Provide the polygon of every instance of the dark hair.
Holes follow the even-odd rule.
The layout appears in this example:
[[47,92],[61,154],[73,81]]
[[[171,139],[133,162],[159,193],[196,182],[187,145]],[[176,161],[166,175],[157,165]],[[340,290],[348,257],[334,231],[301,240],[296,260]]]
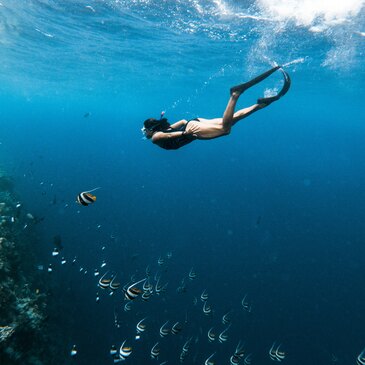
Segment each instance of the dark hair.
[[163,119],[158,120],[154,118],[150,118],[144,121],[144,125],[145,129],[151,132],[163,131],[164,130],[168,129],[170,126],[170,124],[166,118],[161,118]]

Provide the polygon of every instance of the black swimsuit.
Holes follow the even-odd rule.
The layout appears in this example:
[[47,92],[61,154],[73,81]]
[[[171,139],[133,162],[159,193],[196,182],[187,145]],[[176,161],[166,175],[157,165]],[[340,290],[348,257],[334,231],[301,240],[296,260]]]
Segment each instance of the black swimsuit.
[[[188,144],[197,139],[197,138],[191,135],[182,135],[182,136],[175,138],[173,138],[158,140],[154,143],[158,145],[160,147],[167,150],[175,150],[180,148]],[[161,132],[166,133],[167,133],[179,131],[185,131],[187,124],[191,121],[199,121],[198,117],[193,119],[189,120],[185,125],[178,129],[169,128]]]

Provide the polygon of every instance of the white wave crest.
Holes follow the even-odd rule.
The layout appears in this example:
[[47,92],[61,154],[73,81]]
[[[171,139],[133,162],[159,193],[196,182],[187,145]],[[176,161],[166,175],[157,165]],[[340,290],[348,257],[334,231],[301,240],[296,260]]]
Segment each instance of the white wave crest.
[[326,29],[328,26],[340,24],[350,21],[354,17],[358,15],[365,4],[364,0],[285,0],[278,0],[274,1],[270,0],[258,0],[258,4],[262,12],[278,21],[292,20],[299,26],[313,27],[313,32],[318,32]]

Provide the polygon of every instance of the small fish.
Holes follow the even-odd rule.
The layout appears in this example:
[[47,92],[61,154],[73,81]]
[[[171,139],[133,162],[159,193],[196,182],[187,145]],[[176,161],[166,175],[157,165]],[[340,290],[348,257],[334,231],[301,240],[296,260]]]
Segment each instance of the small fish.
[[213,356],[214,356],[216,352],[215,352],[212,354],[206,359],[204,364],[207,365],[214,365],[214,362],[212,361],[211,360]]
[[72,260],[72,264],[73,266],[76,262],[77,260],[77,257],[73,257],[75,258]]
[[160,256],[158,260],[158,265],[161,266],[164,264],[164,258]]
[[166,329],[166,327],[169,322],[170,321],[166,321],[161,327],[159,331],[161,337],[164,337],[168,335],[170,331],[167,327]]
[[106,289],[110,287],[109,286],[111,281],[111,279],[105,279],[105,278],[108,273],[108,271],[102,276],[101,277],[98,282],[98,286],[102,289]]
[[242,359],[244,356],[245,352],[244,348],[244,345],[240,340],[236,347],[234,354],[234,356],[239,357],[237,358]]
[[136,328],[137,334],[139,334],[143,333],[146,329],[146,324],[142,323],[146,320],[147,317],[144,318],[137,323]]
[[58,248],[54,248],[52,252],[52,256],[56,256],[59,255],[59,251]]
[[143,291],[145,292],[149,291],[153,291],[153,286],[150,282],[149,277],[147,277],[147,278],[143,284]]
[[139,289],[135,287],[137,285],[145,281],[146,279],[145,277],[144,279],[132,284],[126,288],[125,293],[125,298],[128,300],[134,300],[138,295],[142,293],[143,292]]
[[151,275],[150,266],[148,265],[145,270],[146,276],[149,277]]
[[238,365],[240,362],[241,358],[235,355],[232,355],[230,358],[230,364],[233,365]]
[[252,309],[251,304],[246,300],[247,296],[247,293],[242,300],[241,303],[243,307],[244,310],[250,313]]
[[[285,352],[281,351],[280,350],[281,345],[280,343],[277,347],[276,344],[275,342],[274,342],[269,351],[269,355],[270,359],[276,361],[281,362],[285,357],[286,356]],[[361,362],[360,364],[362,365]]]
[[132,351],[132,347],[130,347],[125,345],[126,341],[126,339],[122,344],[119,350],[119,354],[120,358],[125,359],[131,355]]
[[158,359],[158,357],[160,353],[159,342],[158,342],[152,347],[151,352],[151,358],[154,359]]
[[98,291],[96,294],[96,303],[99,303],[100,299]]
[[132,307],[132,303],[133,302],[129,301],[124,305],[124,311],[126,312],[131,311]]
[[182,351],[184,352],[188,352],[190,347],[190,342],[191,344],[192,337],[190,337],[185,343],[183,346],[183,347]]
[[152,295],[152,291],[146,291],[141,295],[141,299],[144,301],[150,300],[149,299]]
[[227,341],[228,340],[228,336],[226,332],[227,332],[230,327],[230,324],[227,328],[220,333],[218,339],[220,343],[223,343]]
[[[84,114],[84,118],[88,118],[89,117],[91,113],[90,112],[87,112]],[[91,8],[94,13],[96,11],[90,6],[86,6],[84,7],[91,10]]]
[[227,312],[227,313],[223,315],[222,319],[222,323],[224,324],[228,324],[232,321],[231,320],[229,317],[231,311]]
[[113,356],[117,354],[118,352],[117,347],[114,345],[112,345],[110,351],[110,355]]
[[189,278],[191,281],[195,279],[197,276],[197,275],[193,268],[191,268],[189,274]]
[[212,313],[212,308],[211,310],[210,304],[209,306],[205,300],[203,307],[203,313],[208,316],[209,315]]
[[97,275],[98,277],[100,273],[99,273],[98,269],[96,269],[94,270],[94,274],[95,278]]
[[155,293],[158,295],[160,295],[161,292],[165,291],[168,285],[168,283],[167,283],[162,286],[160,283],[160,278],[158,278],[158,279],[155,286]]
[[206,302],[208,299],[208,292],[207,294],[206,290],[205,288],[200,297],[201,301]]
[[182,324],[178,322],[177,322],[172,326],[171,331],[171,333],[175,335],[179,333],[182,329]]
[[365,349],[363,349],[361,353],[357,356],[356,363],[358,365],[365,365]]
[[172,251],[168,252],[166,256],[167,256],[167,259],[171,259],[172,257],[172,252],[170,252]]
[[106,262],[104,259],[101,265],[101,268],[104,268],[106,266]]
[[76,345],[73,345],[71,350],[70,353],[71,357],[75,357],[76,356],[78,351],[77,352],[77,348]]
[[216,337],[215,333],[213,332],[213,328],[215,327],[211,327],[208,332],[208,338],[209,342],[211,342],[215,341]]
[[49,264],[48,269],[47,268],[48,273],[51,273],[53,271],[53,267],[52,264]]
[[80,205],[87,206],[90,204],[94,203],[96,200],[96,196],[91,194],[90,193],[96,190],[100,189],[100,187],[87,191],[81,192],[77,197],[77,198],[76,202],[80,204]]
[[121,284],[119,282],[115,282],[116,276],[116,274],[110,282],[109,285],[110,290],[114,291],[118,289],[119,288]]
[[61,262],[62,265],[66,264],[67,261],[66,260],[64,257],[62,257]]

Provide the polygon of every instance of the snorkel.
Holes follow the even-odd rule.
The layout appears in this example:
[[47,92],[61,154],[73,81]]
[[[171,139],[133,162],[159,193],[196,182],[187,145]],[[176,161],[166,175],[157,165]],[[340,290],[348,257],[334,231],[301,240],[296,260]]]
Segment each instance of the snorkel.
[[160,131],[169,127],[169,124],[166,118],[163,118],[165,114],[165,111],[161,111],[159,120],[154,118],[150,118],[144,121],[144,125],[141,129],[143,135],[142,139],[147,139],[151,138],[150,133]]

